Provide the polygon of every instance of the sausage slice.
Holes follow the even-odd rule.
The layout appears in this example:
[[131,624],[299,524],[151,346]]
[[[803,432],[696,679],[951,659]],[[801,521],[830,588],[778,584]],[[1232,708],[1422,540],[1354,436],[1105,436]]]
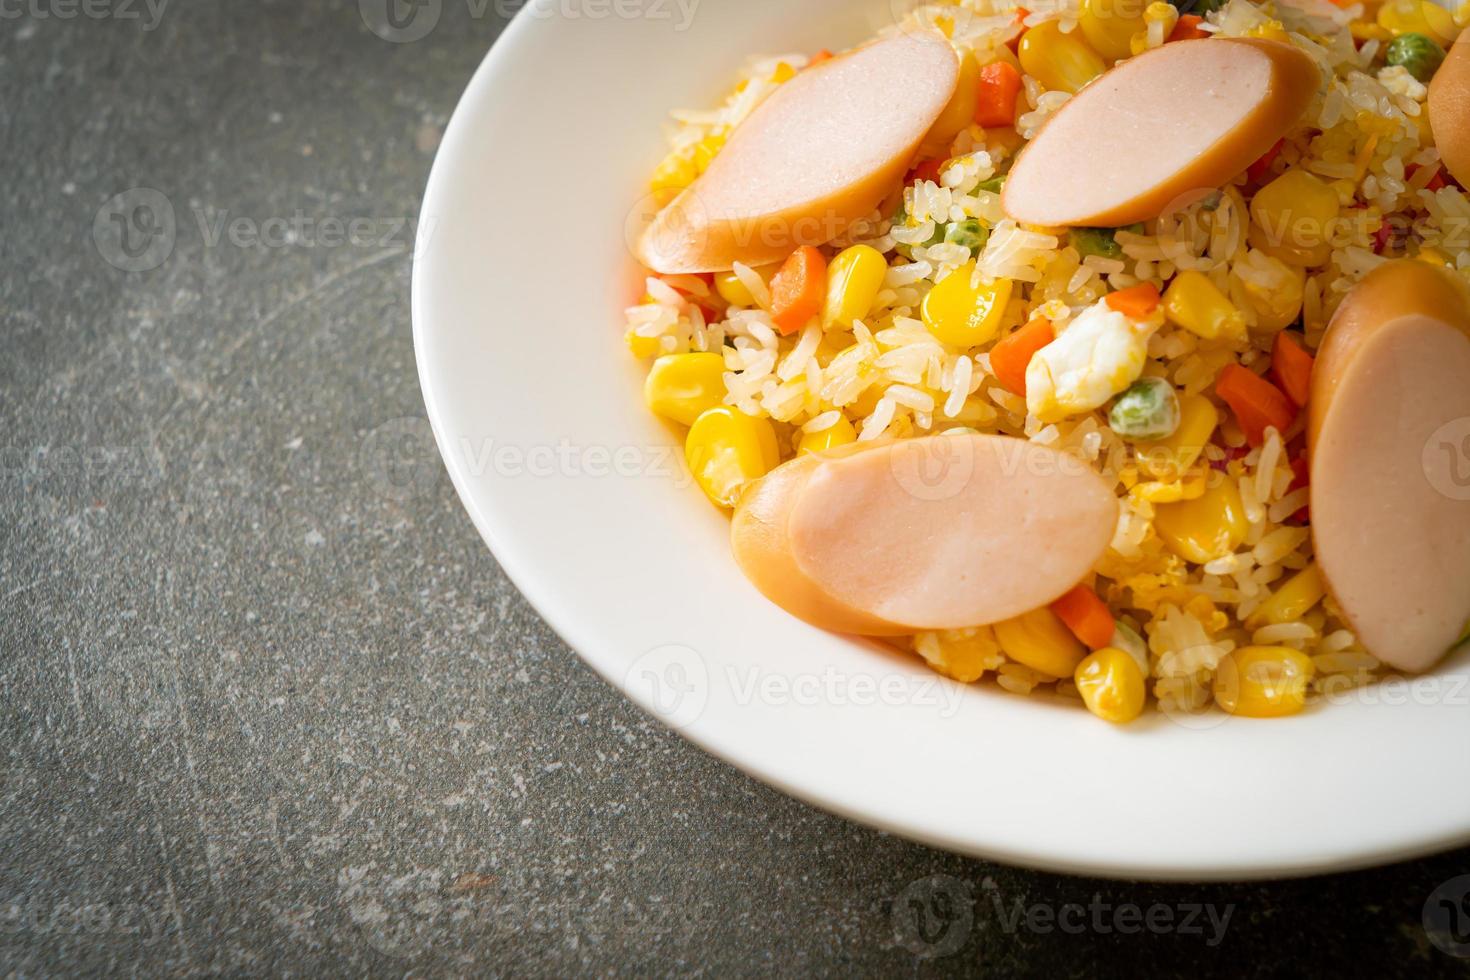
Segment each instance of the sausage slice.
[[1004,186],[1004,209],[1016,220],[1037,225],[1113,227],[1151,220],[1172,207],[1182,206],[1225,184],[1262,156],[1299,121],[1320,86],[1320,72],[1309,56],[1291,45],[1259,39],[1224,38],[1174,42],[1130,60],[1087,86],[1052,117],[1020,155]]
[[1429,87],[1428,106],[1431,128],[1443,161],[1452,176],[1463,185],[1470,183],[1470,40],[1457,40],[1434,76]]
[[773,602],[812,625],[836,631],[879,636],[984,625],[1012,618],[1050,603],[1078,584],[1102,557],[1115,531],[1118,501],[1097,472],[1075,458],[1016,438],[982,435],[947,435],[849,446],[826,454],[803,456],[774,470],[745,494],[735,513],[731,539],[738,564],[755,586]]
[[1383,662],[1408,673],[1433,668],[1455,645],[1470,616],[1470,294],[1457,277],[1416,260],[1387,263],[1366,277],[1344,301],[1328,330],[1314,371],[1309,420],[1312,526],[1319,564],[1332,595],[1365,647]]
[[656,216],[638,242],[638,258],[647,267],[664,274],[729,271],[737,260],[752,267],[780,261],[801,245],[820,246],[842,235],[855,220],[868,216],[902,178],[923,138],[955,93],[960,63],[947,40],[935,32],[899,33],[806,70],[779,88],[738,127],[704,174]]

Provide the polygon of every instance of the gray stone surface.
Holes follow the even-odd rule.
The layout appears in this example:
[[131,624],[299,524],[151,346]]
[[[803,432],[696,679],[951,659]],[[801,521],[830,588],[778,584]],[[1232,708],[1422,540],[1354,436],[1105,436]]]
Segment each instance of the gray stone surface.
[[[1129,885],[1031,873],[937,853],[815,812],[715,762],[652,723],[579,663],[508,583],[462,513],[428,443],[410,342],[408,241],[436,141],[464,83],[503,25],[494,5],[445,3],[439,27],[417,43],[386,43],[366,27],[355,0],[176,0],[150,30],[144,4],[91,2],[92,18],[62,0],[0,6],[4,181],[0,191],[0,454],[0,975],[371,975],[639,973],[877,973],[1316,972],[1467,975],[1466,963],[1433,948],[1419,920],[1433,888],[1470,870],[1470,852],[1326,880],[1242,887]],[[1233,915],[1221,941],[1172,929],[1120,936],[1110,912],[1077,935],[1047,930],[1044,909],[1093,903],[1213,907]],[[173,210],[172,248],[145,248]],[[344,243],[335,224],[356,219],[358,234]],[[1012,923],[1017,905],[1044,911]]]

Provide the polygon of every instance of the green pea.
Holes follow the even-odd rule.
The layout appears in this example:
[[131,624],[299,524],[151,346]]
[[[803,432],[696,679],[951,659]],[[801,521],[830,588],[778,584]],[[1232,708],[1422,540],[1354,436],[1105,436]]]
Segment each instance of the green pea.
[[1112,259],[1122,258],[1122,248],[1115,240],[1114,229],[1102,228],[1073,228],[1070,234],[1071,243],[1083,257],[1096,256]]
[[972,250],[984,247],[987,242],[990,234],[989,230],[976,219],[969,219],[951,223],[945,233],[944,240],[948,243],[959,245]]
[[1166,438],[1174,433],[1182,423],[1178,397],[1172,385],[1162,378],[1142,378],[1128,388],[1115,402],[1109,413],[1109,426],[1118,434],[1130,439],[1153,440]]
[[1405,33],[1395,38],[1389,45],[1386,52],[1386,61],[1389,66],[1402,66],[1421,83],[1429,82],[1445,59],[1447,53],[1433,40],[1422,33]]
[[976,189],[976,193],[985,192],[997,194],[1001,193],[1006,179],[1004,176],[996,176],[980,183]]

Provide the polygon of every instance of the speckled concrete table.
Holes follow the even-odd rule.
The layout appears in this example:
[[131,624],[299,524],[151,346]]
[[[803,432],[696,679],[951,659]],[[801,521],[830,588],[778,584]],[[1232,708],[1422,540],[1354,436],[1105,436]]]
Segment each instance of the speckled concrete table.
[[1470,851],[1336,879],[1243,887],[1141,886],[1035,874],[940,854],[815,812],[717,763],[652,723],[580,664],[506,581],[458,505],[427,435],[411,350],[408,291],[413,222],[435,145],[462,86],[503,25],[505,4],[444,2],[436,29],[412,44],[383,41],[356,0],[29,0],[0,3],[3,157],[0,313],[0,725],[0,976],[111,972],[143,975],[292,974],[851,973],[1317,972],[1470,975],[1470,963],[1438,949],[1420,919],[1437,885],[1470,872]]

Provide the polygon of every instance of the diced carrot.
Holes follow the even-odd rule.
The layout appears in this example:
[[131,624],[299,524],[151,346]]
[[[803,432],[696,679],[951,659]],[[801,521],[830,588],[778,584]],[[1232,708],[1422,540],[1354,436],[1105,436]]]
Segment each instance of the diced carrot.
[[978,100],[974,119],[975,123],[986,129],[1011,126],[1015,123],[1017,101],[1023,84],[1020,72],[1010,62],[996,61],[981,69],[978,85]]
[[939,158],[930,158],[916,164],[910,174],[909,184],[922,179],[939,184],[945,161]]
[[1272,375],[1278,387],[1299,407],[1305,407],[1309,397],[1314,358],[1290,332],[1284,331],[1277,334],[1273,347],[1272,362]]
[[831,60],[834,56],[832,52],[826,49],[821,49],[812,55],[808,62],[807,67],[812,67],[828,60]]
[[[1424,187],[1431,192],[1445,188],[1448,184],[1442,167],[1436,166],[1434,175]],[[1421,166],[1417,164],[1408,164],[1405,169],[1405,180],[1412,180]]]
[[1116,623],[1107,606],[1092,589],[1085,585],[1079,585],[1051,604],[1051,609],[1082,642],[1092,650],[1098,650],[1110,646],[1116,631]]
[[1271,166],[1278,157],[1284,146],[1284,139],[1278,141],[1265,154],[1248,168],[1247,174],[1252,183],[1260,183],[1267,175]]
[[1046,319],[1037,317],[999,341],[990,352],[990,362],[992,373],[1006,389],[1021,397],[1026,396],[1026,374],[1030,361],[1037,352],[1055,340],[1054,326]]
[[1201,29],[1204,18],[1200,16],[1191,14],[1185,14],[1180,16],[1174,29],[1166,40],[1166,43],[1211,37],[1211,33]]
[[1267,427],[1275,427],[1281,435],[1286,433],[1296,418],[1297,410],[1289,398],[1273,384],[1239,364],[1229,364],[1221,373],[1215,387],[1217,395],[1229,405],[1251,445],[1259,447],[1264,444]]
[[1136,286],[1111,293],[1106,298],[1107,305],[1115,311],[1135,319],[1145,319],[1157,310],[1161,302],[1161,297],[1158,288],[1148,282]]
[[772,302],[772,317],[782,335],[789,335],[800,330],[822,310],[826,291],[826,261],[821,252],[813,246],[803,246],[792,253],[770,282]]

